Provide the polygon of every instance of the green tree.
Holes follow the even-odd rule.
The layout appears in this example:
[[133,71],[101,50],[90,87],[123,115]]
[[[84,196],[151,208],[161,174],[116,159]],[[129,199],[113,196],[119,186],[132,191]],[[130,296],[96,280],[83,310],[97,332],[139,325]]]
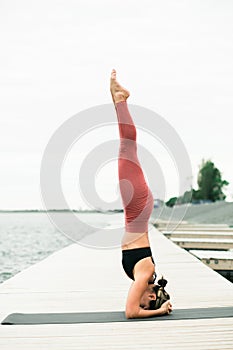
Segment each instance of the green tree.
[[197,201],[201,199],[200,190],[198,190],[192,189],[192,201]]
[[192,190],[188,191],[185,191],[183,195],[180,197],[179,198],[179,202],[182,204],[186,203],[190,203],[192,199]]
[[217,200],[224,200],[226,197],[224,193],[222,191],[223,187],[229,184],[226,180],[222,180],[221,174],[219,170],[215,167],[214,163],[210,160],[205,161],[203,158],[198,175],[198,184],[199,188],[197,192],[196,190],[195,196],[200,197],[197,199],[210,200],[214,202]]
[[226,187],[229,183],[225,180],[222,180],[221,174],[219,170],[215,167],[214,163],[210,160],[204,161],[206,160],[202,159],[202,163],[199,169],[198,178],[197,180],[199,188],[196,190],[192,188],[190,191],[186,191],[182,196],[178,197],[173,197],[168,200],[165,204],[170,207],[181,204],[203,200],[209,200],[214,202],[218,200],[224,200],[226,197],[222,190],[225,185]]
[[177,200],[177,197],[173,197],[171,198],[165,203],[168,207],[172,207],[176,204]]

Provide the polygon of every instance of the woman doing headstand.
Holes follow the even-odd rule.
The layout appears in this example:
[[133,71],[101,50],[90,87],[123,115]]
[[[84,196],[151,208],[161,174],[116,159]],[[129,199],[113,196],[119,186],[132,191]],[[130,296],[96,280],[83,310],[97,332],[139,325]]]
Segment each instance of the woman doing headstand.
[[152,255],[148,235],[148,224],[151,213],[153,209],[153,196],[145,180],[137,155],[136,129],[131,116],[129,112],[126,100],[130,96],[129,92],[118,83],[116,79],[116,72],[113,68],[111,75],[110,88],[117,115],[120,138],[120,146],[118,162],[118,170],[120,191],[124,208],[125,222],[125,232],[122,239],[122,264],[125,272],[133,281],[128,294],[126,305],[125,314],[127,318],[140,318],[168,314],[172,311],[172,306],[169,300],[170,298],[164,289],[166,285],[167,281],[163,279],[159,280],[158,284],[154,284],[156,278],[154,261]]

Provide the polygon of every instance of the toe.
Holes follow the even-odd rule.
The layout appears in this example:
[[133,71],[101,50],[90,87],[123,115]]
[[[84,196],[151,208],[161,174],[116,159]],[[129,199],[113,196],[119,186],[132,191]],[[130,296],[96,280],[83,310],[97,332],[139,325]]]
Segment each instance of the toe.
[[115,79],[116,77],[116,70],[114,69],[112,69],[111,76],[112,79]]

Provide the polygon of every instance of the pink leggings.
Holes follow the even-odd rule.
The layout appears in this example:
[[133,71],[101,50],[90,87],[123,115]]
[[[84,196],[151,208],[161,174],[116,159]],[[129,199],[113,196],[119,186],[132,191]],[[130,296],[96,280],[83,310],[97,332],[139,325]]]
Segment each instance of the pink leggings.
[[118,167],[119,183],[125,217],[125,228],[126,232],[137,233],[141,233],[148,232],[148,224],[151,213],[153,209],[153,196],[145,180],[143,172],[137,156],[136,129],[128,109],[127,102],[123,101],[115,104],[117,114],[120,137],[120,145],[118,163]]

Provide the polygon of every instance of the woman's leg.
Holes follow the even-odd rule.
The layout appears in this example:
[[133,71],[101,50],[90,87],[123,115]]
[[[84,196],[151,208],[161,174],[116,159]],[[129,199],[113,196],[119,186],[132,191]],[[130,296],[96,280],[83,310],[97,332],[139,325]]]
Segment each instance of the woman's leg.
[[122,101],[115,103],[118,121],[120,138],[120,145],[118,163],[118,170],[120,190],[121,193],[125,216],[125,226],[126,232],[141,233],[148,232],[148,224],[151,213],[153,209],[153,196],[145,180],[143,172],[139,161],[137,155],[136,128],[129,112],[126,100],[122,100]]

